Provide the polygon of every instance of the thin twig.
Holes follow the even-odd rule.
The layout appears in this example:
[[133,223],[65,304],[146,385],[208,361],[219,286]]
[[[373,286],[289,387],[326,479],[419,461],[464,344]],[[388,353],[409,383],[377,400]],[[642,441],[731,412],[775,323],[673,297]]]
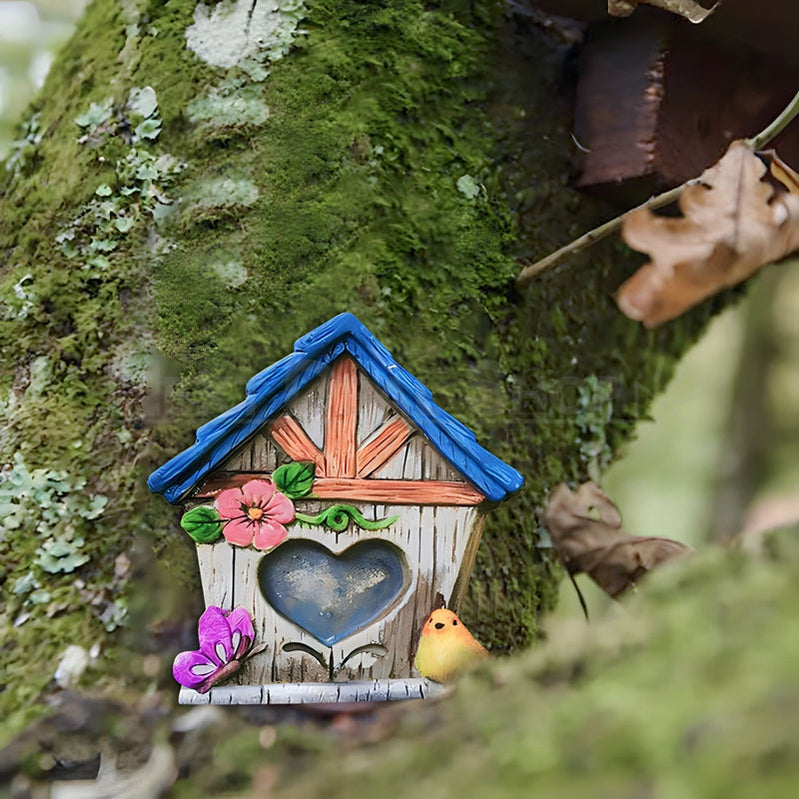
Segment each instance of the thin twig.
[[[595,228],[542,259],[523,268],[516,280],[517,289],[523,289],[539,275],[555,266],[565,256],[580,252],[621,228],[625,218],[631,211],[627,212]],[[745,142],[752,150],[759,150],[779,134],[799,113],[799,91],[785,108],[763,131]],[[652,198],[631,210],[635,211],[644,208],[654,210],[663,207],[677,200],[685,188],[700,182],[701,178],[695,178]]]
[[[538,275],[552,267],[566,255],[580,252],[619,229],[622,225],[624,218],[630,211],[623,214],[595,228],[546,257],[524,268],[517,278],[516,284],[519,289],[523,288]],[[693,179],[678,187],[651,198],[647,201],[633,209],[648,208],[652,210],[662,207],[678,199],[683,189],[688,186],[699,182],[698,179]]]
[[583,594],[572,572],[567,570],[568,575],[577,594],[586,622],[590,621],[587,604]]
[[749,147],[756,151],[761,149],[774,138],[796,117],[799,112],[799,92],[797,92],[791,101],[772,123],[771,123],[760,133],[746,142]]

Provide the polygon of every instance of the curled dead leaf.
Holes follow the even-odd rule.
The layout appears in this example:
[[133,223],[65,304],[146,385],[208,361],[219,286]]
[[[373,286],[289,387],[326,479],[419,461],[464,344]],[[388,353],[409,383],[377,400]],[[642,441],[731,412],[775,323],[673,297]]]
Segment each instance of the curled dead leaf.
[[769,170],[772,176],[787,189],[790,194],[799,194],[799,174],[779,158],[775,150],[771,149],[758,154],[769,163]]
[[799,193],[795,193],[799,176],[775,157],[771,157],[771,175],[779,181],[780,190],[763,180],[767,165],[742,141],[734,141],[720,161],[703,173],[699,183],[687,187],[680,196],[679,203],[683,218],[661,217],[642,207],[625,217],[622,235],[629,247],[650,255],[651,260],[622,285],[617,298],[620,309],[629,317],[652,327],[674,318],[712,294],[743,281],[764,265],[780,259],[799,247]]
[[608,12],[610,16],[625,17],[631,15],[639,5],[645,4],[661,8],[683,17],[696,24],[700,23],[714,12],[720,4],[721,0],[710,8],[706,8],[694,0],[608,0]]
[[621,528],[622,519],[617,507],[594,482],[586,482],[573,493],[566,484],[559,484],[553,492],[543,517],[554,546],[570,575],[586,572],[604,591],[614,598],[636,584],[643,575],[662,562],[694,552],[691,547],[670,539],[627,535]]

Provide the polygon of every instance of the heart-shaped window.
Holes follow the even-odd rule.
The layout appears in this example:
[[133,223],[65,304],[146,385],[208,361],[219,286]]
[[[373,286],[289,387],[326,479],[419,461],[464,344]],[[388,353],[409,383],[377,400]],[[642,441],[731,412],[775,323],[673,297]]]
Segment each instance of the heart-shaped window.
[[264,557],[259,566],[259,584],[264,597],[275,610],[325,644],[329,646],[368,626],[390,608],[408,585],[409,575],[402,552],[395,546],[383,540],[360,541],[337,555],[319,543],[295,538],[283,544]]

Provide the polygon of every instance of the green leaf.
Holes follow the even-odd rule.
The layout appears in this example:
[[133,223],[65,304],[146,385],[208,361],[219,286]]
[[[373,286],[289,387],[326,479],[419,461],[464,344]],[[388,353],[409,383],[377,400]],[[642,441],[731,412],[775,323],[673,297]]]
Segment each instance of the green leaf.
[[91,131],[95,130],[98,126],[107,121],[111,115],[113,100],[109,98],[101,104],[92,103],[87,111],[73,120],[77,125],[83,128],[87,128]]
[[28,599],[29,602],[34,605],[40,605],[49,603],[51,600],[51,594],[47,591],[43,589],[37,589],[31,593]]
[[99,211],[103,219],[108,220],[112,217],[110,216],[115,213],[119,210],[118,203],[114,201],[105,201],[101,203],[100,202]]
[[133,437],[132,433],[128,429],[124,427],[114,432],[119,442],[124,445],[129,443],[132,441]]
[[315,465],[310,462],[293,462],[278,467],[273,474],[272,478],[278,490],[291,499],[295,499],[306,496],[311,492],[315,475]]
[[137,169],[136,178],[140,180],[154,180],[158,178],[159,173],[156,167],[151,164],[143,164]]
[[26,575],[16,580],[15,584],[13,588],[13,593],[18,596],[22,596],[27,594],[35,589],[39,588],[39,584],[33,572],[29,571]]
[[119,246],[118,242],[113,240],[92,238],[89,248],[92,252],[112,252]]
[[181,519],[181,526],[197,544],[213,544],[221,538],[223,522],[215,508],[208,506],[198,506],[185,513]]
[[85,268],[89,269],[93,268],[101,270],[106,270],[110,265],[110,261],[103,255],[98,254],[87,258]]
[[137,88],[131,89],[128,100],[128,107],[132,113],[147,118],[151,117],[158,109],[157,95],[152,87],[147,86],[141,89]]
[[131,217],[120,217],[115,220],[114,224],[118,231],[124,233],[129,232],[133,228],[135,224],[135,220]]
[[87,509],[81,514],[88,519],[94,519],[101,515],[108,503],[108,498],[103,495],[93,495]]
[[78,255],[80,251],[72,242],[66,241],[61,245],[61,251],[67,258],[71,259]]
[[167,204],[156,201],[151,210],[152,215],[156,223],[160,225],[171,217],[176,213],[177,207],[175,204]]
[[161,121],[157,118],[149,118],[142,121],[135,129],[135,134],[138,139],[156,139],[160,133],[161,129]]
[[104,197],[111,196],[113,192],[111,187],[106,184],[102,184],[96,189],[95,194],[99,196]]
[[89,561],[89,556],[79,550],[84,541],[79,538],[73,541],[61,538],[47,540],[37,551],[38,556],[35,563],[49,573],[54,574],[62,572],[69,573]]
[[269,71],[263,67],[261,63],[256,58],[248,58],[238,63],[238,66],[250,77],[252,81],[258,83],[263,81],[269,76]]

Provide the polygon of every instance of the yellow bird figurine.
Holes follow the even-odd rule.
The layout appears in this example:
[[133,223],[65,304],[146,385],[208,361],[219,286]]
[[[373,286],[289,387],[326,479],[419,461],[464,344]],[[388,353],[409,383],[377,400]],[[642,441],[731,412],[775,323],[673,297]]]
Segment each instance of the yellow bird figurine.
[[488,652],[471,634],[453,611],[444,608],[432,611],[423,627],[415,659],[415,667],[421,675],[437,682],[449,682],[465,669],[477,661],[489,656]]

